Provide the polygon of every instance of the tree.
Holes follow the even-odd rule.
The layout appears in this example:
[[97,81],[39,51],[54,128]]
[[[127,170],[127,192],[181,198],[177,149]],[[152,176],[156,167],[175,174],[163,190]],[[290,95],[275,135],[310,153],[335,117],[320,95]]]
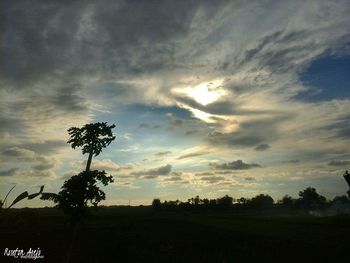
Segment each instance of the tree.
[[283,207],[290,208],[294,205],[295,201],[291,196],[287,195],[283,196],[283,198],[281,200],[280,199],[278,203],[282,205]]
[[82,152],[89,154],[86,170],[66,180],[61,188],[62,189],[58,194],[52,193],[42,193],[41,199],[46,200],[50,200],[56,203],[56,207],[64,210],[64,212],[72,215],[74,220],[73,222],[76,222],[84,212],[89,202],[96,207],[100,201],[105,199],[105,193],[97,186],[100,182],[105,186],[114,181],[112,176],[107,176],[105,171],[97,171],[99,170],[90,171],[90,167],[93,153],[96,156],[101,153],[102,149],[109,145],[115,138],[112,133],[112,129],[115,125],[108,126],[105,122],[103,123],[88,124],[80,128],[73,127],[69,129],[68,132],[72,138],[67,142],[72,144],[72,148],[83,147]]
[[272,206],[274,202],[273,198],[271,196],[262,194],[260,194],[254,197],[250,200],[249,205],[254,208],[267,208],[272,207]]
[[237,198],[237,203],[240,205],[247,205],[245,204],[249,203],[250,200],[246,198],[242,197],[238,199]]
[[90,171],[90,168],[93,154],[95,156],[99,155],[103,148],[107,147],[115,138],[112,133],[112,129],[115,128],[115,125],[108,126],[106,122],[101,122],[103,123],[97,122],[99,123],[92,123],[84,125],[82,128],[72,127],[68,130],[70,137],[68,141],[71,145],[74,150],[77,147],[82,147],[82,154],[88,153],[89,154],[86,166],[86,172]]
[[324,196],[320,195],[316,192],[315,188],[314,188],[309,187],[304,190],[299,192],[299,197],[300,197],[297,202],[301,207],[309,209],[312,208],[320,208],[325,206],[326,204],[326,199]]
[[233,198],[227,195],[224,195],[226,196],[217,199],[217,205],[218,207],[226,209],[231,207],[232,206]]
[[97,187],[97,182],[102,183],[105,187],[109,183],[114,182],[112,176],[106,176],[106,171],[100,171],[96,170],[92,171],[84,171],[78,174],[73,176],[69,179],[64,182],[62,189],[57,195],[53,195],[49,193],[42,193],[43,199],[51,200],[57,203],[56,207],[62,209],[65,213],[72,214],[74,218],[79,218],[80,215],[84,213],[84,209],[89,203],[95,206],[101,201],[105,199],[105,193]]
[[349,199],[350,197],[350,173],[349,175],[348,170],[346,170],[343,176],[344,176],[345,179],[349,186],[349,190],[347,192]]
[[157,211],[161,210],[161,206],[162,206],[160,199],[157,198],[153,200],[152,205],[153,210]]

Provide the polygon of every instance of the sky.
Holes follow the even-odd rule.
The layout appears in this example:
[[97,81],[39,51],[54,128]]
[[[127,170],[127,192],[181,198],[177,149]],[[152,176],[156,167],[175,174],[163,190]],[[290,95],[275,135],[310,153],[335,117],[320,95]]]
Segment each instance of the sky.
[[[217,198],[227,194],[235,198],[267,194],[277,200],[286,194],[297,198],[298,192],[310,186],[328,198],[346,194],[347,186],[342,174],[350,165],[350,2],[345,0],[321,1],[220,1],[111,1],[14,1],[6,0],[2,2],[0,26],[0,199],[4,198],[9,189],[16,185],[8,199],[8,203],[23,191],[38,192],[40,185],[45,185],[46,192],[58,192],[64,181],[83,170],[88,156],[69,146],[67,129],[95,122],[106,122],[117,125],[113,132],[117,138],[92,161],[92,168],[102,170],[114,176],[114,183],[102,189],[108,196],[103,205],[126,204],[150,204],[155,197],[164,200],[185,200],[197,195],[203,198]],[[53,206],[50,202],[34,199],[18,203],[16,207],[30,207]]]

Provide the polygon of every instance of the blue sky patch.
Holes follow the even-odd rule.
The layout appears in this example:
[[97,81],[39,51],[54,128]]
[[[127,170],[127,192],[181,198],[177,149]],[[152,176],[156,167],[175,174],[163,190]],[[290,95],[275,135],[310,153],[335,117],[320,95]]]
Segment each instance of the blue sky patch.
[[323,56],[313,61],[309,67],[300,75],[300,79],[305,86],[309,87],[309,90],[300,93],[295,97],[300,100],[312,102],[322,101],[326,101],[334,99],[344,99],[350,97],[350,56],[337,57],[328,55],[327,56]]

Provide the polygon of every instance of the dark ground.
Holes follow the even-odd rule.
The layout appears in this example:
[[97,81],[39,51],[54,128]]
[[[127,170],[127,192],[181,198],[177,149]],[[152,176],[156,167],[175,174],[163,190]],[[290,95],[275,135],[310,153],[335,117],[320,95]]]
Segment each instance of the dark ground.
[[[350,216],[316,217],[292,214],[286,215],[264,212],[239,213],[231,211],[153,212],[149,207],[125,207],[123,208],[103,208],[98,214],[89,216],[78,227],[75,241],[72,249],[71,262],[227,262],[350,262]],[[37,259],[35,262],[65,262],[70,245],[74,229],[66,223],[67,218],[52,209],[21,209],[0,215],[0,243],[1,251],[0,262],[34,262],[31,259],[16,259],[4,256],[4,248],[18,249],[40,248],[45,259]]]

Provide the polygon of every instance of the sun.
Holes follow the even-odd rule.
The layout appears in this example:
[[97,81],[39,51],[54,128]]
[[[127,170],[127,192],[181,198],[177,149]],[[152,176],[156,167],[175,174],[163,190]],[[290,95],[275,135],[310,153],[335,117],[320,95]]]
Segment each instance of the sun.
[[214,102],[226,94],[225,90],[222,89],[222,84],[223,80],[219,79],[217,80],[213,80],[209,82],[204,82],[199,84],[195,86],[191,86],[173,89],[173,92],[186,95],[187,96],[194,99],[197,102],[204,106]]

